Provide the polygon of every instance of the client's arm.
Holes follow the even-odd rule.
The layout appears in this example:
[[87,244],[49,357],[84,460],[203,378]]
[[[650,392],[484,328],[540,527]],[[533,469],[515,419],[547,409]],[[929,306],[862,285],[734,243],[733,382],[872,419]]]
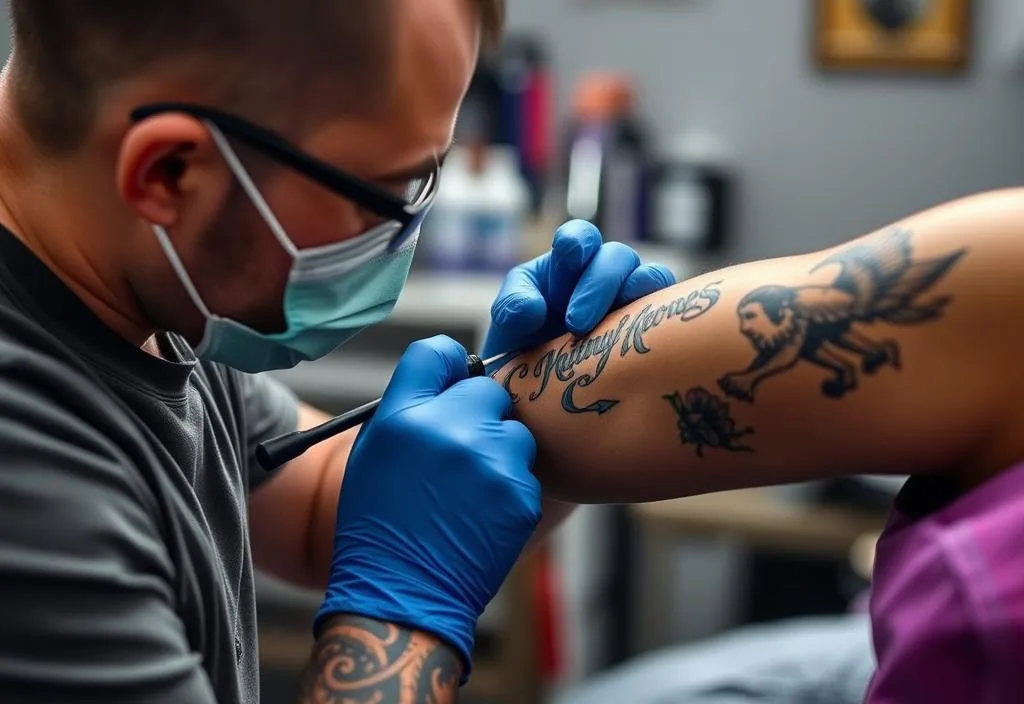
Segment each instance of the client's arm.
[[1024,405],[1019,402],[1024,381],[1019,360],[1024,316],[1024,190],[985,194],[925,211],[867,237],[821,252],[736,266],[696,278],[620,309],[584,339],[564,337],[509,362],[493,376],[514,394],[517,416],[533,431],[538,443],[537,471],[552,497],[577,502],[648,501],[712,491],[854,473],[961,473],[974,482],[1008,466],[1024,452]]

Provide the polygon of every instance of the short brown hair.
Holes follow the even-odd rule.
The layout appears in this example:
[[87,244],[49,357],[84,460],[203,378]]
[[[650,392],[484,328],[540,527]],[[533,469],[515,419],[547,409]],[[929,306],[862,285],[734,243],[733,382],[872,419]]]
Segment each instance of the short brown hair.
[[[276,0],[10,0],[14,34],[13,72],[15,108],[28,134],[48,153],[71,151],[84,140],[92,126],[100,91],[107,85],[147,69],[174,64],[186,53],[194,54],[198,60],[231,57],[235,60],[203,75],[203,82],[224,104],[273,104],[283,88],[300,77],[314,83],[316,65],[351,66],[342,76],[332,73],[323,92],[310,85],[310,93],[336,97],[341,92],[365,96],[377,88],[387,64],[387,23],[392,4],[383,0],[290,0],[286,13]],[[505,0],[474,0],[480,11],[486,43],[497,44],[504,25]]]

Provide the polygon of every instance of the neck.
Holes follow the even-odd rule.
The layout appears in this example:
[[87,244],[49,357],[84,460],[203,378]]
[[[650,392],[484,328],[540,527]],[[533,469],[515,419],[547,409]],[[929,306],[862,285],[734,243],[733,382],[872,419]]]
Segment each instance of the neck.
[[3,80],[0,85],[0,220],[106,325],[137,346],[145,346],[155,330],[149,326],[125,274],[129,237],[115,235],[133,226],[116,212],[116,204],[106,205],[110,198],[100,190],[105,184],[97,183],[96,170],[86,163],[91,157],[87,151],[57,160],[44,158],[34,152],[30,141],[12,114],[9,81]]

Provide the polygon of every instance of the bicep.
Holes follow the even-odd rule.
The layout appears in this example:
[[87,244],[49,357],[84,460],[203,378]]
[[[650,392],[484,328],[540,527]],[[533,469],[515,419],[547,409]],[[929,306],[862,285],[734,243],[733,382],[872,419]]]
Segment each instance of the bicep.
[[173,568],[153,516],[130,479],[131,470],[101,449],[76,440],[87,435],[73,422],[46,430],[27,424],[6,403],[0,416],[0,450],[5,458],[0,476],[0,640],[0,688],[5,702],[69,702],[82,700],[150,704],[215,701],[198,655],[191,651],[182,623],[174,610]]
[[[333,549],[334,527],[339,496],[346,463],[357,428],[315,446],[279,470],[272,480],[266,482],[251,495],[249,504],[251,541],[255,563],[262,569],[295,585],[318,589],[324,587]],[[297,407],[297,428],[308,429],[328,420],[329,415],[301,402]]]
[[313,496],[316,490],[316,477],[305,472],[303,457],[272,471],[265,470],[256,460],[256,450],[259,444],[276,436],[309,427],[315,412],[297,399],[293,392],[281,382],[267,374],[252,375],[236,373],[241,392],[244,418],[246,460],[250,490],[248,509],[250,540],[254,563],[260,569],[288,581],[299,582],[306,566],[306,534]]
[[560,339],[512,362],[494,376],[517,395],[516,413],[538,438],[538,471],[553,495],[577,501],[638,501],[851,473],[940,472],[958,464],[1005,464],[1020,447],[1002,448],[989,435],[1021,424],[1012,399],[1024,380],[1009,358],[1022,337],[1009,322],[1024,312],[1024,297],[1014,280],[1024,258],[1014,233],[1024,218],[1024,198],[1019,194],[982,197],[919,214],[876,234],[824,252],[736,266],[685,282],[618,310],[584,340]]
[[242,418],[244,448],[249,487],[252,492],[277,473],[264,470],[256,459],[256,451],[259,444],[276,436],[291,432],[298,428],[300,403],[293,392],[281,382],[267,374],[247,374],[231,371],[239,388]]

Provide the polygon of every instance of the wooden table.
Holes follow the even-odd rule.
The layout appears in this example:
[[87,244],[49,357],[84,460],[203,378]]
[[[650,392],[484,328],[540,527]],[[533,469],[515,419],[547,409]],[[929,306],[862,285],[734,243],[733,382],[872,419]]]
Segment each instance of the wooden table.
[[759,488],[721,493],[632,506],[630,510],[643,536],[645,557],[640,576],[643,594],[639,616],[646,632],[641,648],[646,650],[670,644],[671,581],[671,551],[681,538],[731,538],[750,548],[807,557],[849,559],[854,546],[863,546],[867,537],[876,536],[884,525],[885,515],[880,513],[784,501],[775,490]]

